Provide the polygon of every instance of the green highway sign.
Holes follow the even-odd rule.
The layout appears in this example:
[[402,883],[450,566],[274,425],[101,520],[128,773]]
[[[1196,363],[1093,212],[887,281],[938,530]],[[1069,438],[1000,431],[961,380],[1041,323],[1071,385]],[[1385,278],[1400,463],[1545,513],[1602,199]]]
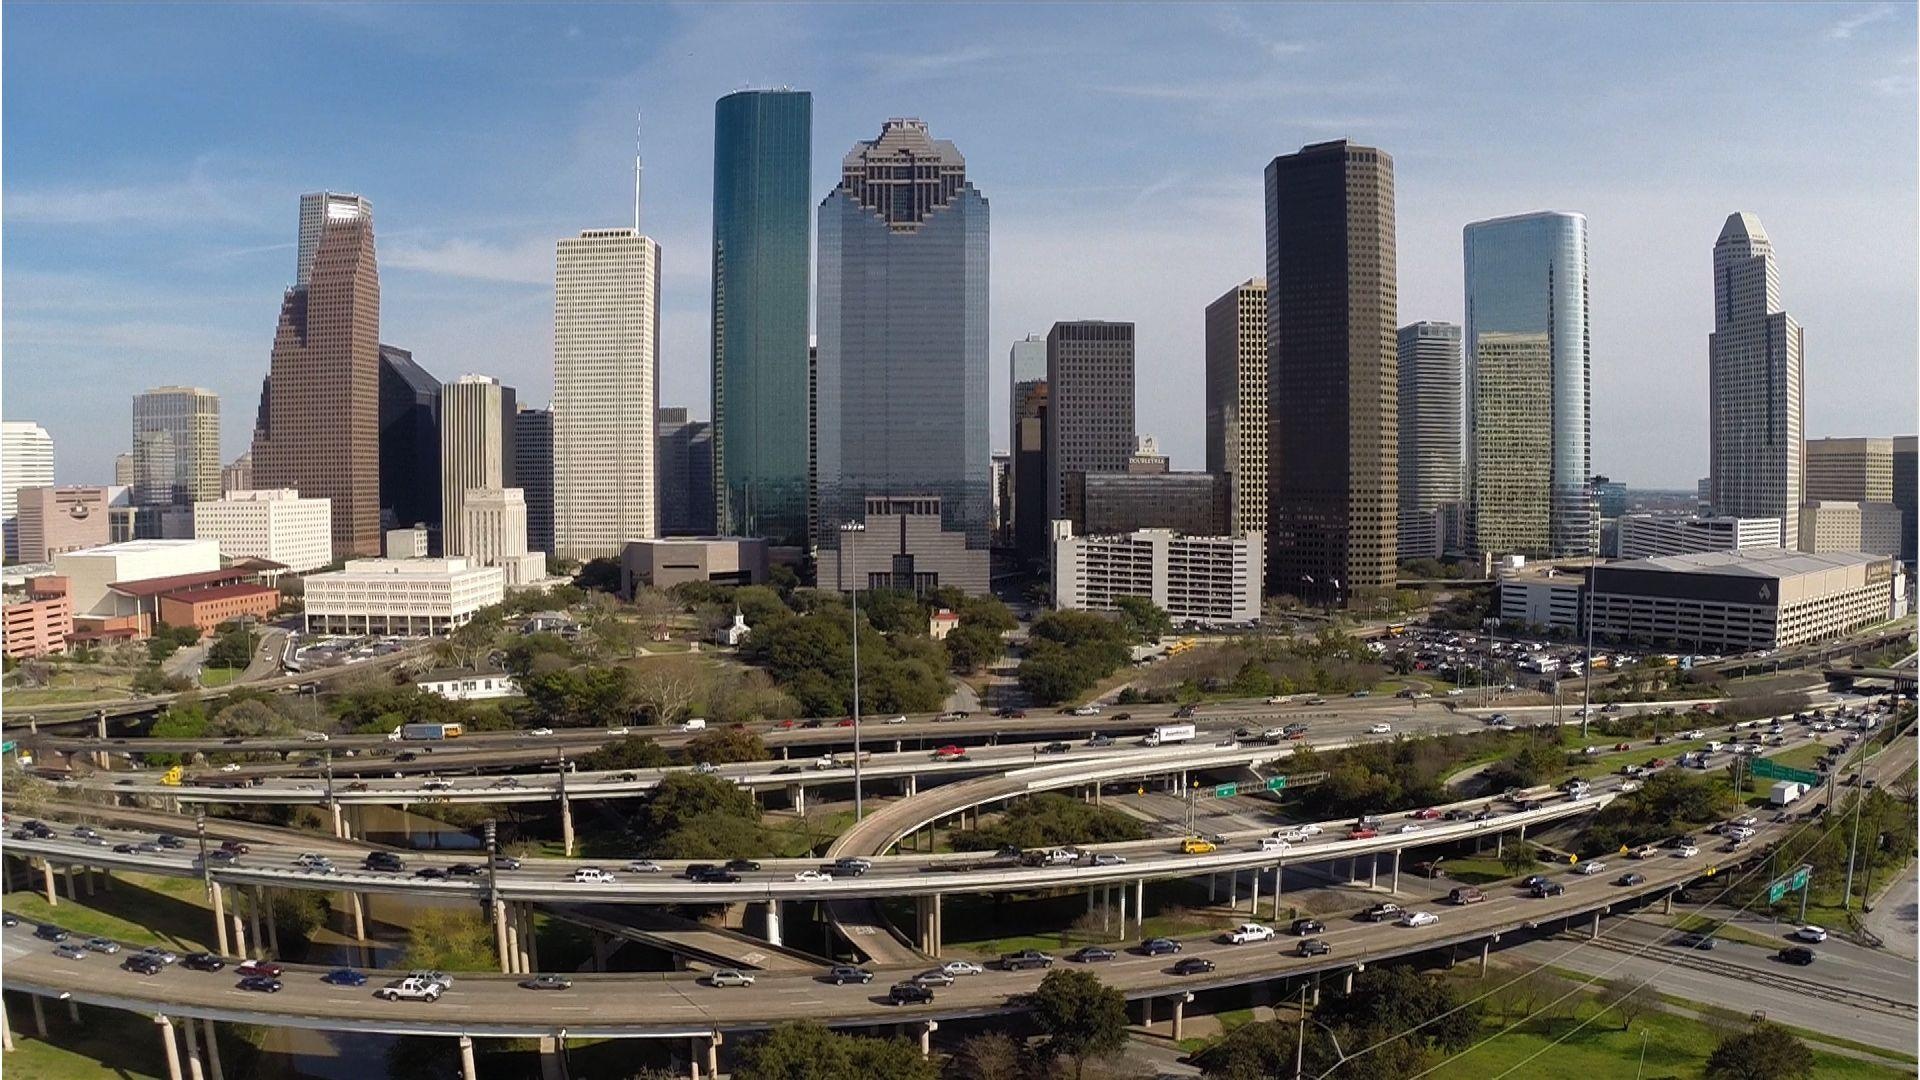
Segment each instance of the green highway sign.
[[1819,784],[1821,777],[1816,772],[1783,766],[1764,758],[1757,758],[1752,761],[1752,775],[1756,778],[1765,778],[1790,781],[1811,785]]
[[1266,788],[1271,791],[1277,791],[1282,790],[1288,785],[1288,777],[1284,776],[1275,776],[1267,779],[1266,784]]
[[1217,797],[1224,798],[1231,797],[1237,794],[1238,790],[1238,783],[1227,783],[1218,785],[1213,790],[1213,794]]
[[1787,889],[1787,881],[1784,879],[1772,883],[1769,889],[1768,896],[1769,903],[1777,903],[1782,899]]
[[11,753],[17,748],[17,741],[9,740],[0,744],[0,754]]
[[1796,870],[1790,881],[1790,888],[1797,890],[1806,887],[1809,879],[1809,869],[1806,867],[1802,867]]

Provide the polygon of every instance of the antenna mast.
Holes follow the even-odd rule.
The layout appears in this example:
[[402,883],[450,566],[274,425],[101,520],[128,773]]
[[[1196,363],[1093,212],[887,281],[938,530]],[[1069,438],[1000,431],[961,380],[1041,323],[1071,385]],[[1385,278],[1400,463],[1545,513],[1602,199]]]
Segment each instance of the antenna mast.
[[636,233],[640,231],[641,217],[641,202],[643,165],[640,150],[640,116],[636,110],[636,149],[634,161],[634,209],[633,220]]

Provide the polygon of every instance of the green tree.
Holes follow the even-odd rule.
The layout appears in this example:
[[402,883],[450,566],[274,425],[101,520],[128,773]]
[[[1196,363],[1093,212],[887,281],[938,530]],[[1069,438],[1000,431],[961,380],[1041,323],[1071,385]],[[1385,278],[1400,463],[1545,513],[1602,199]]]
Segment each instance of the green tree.
[[860,595],[860,608],[862,616],[877,629],[886,634],[916,634],[924,636],[928,630],[928,611],[912,593],[895,590],[868,590]]
[[676,771],[663,778],[647,806],[647,820],[653,830],[664,833],[703,819],[718,817],[732,817],[758,822],[759,815],[750,792],[718,777]]
[[716,765],[767,760],[770,756],[760,736],[742,727],[727,727],[710,730],[689,740],[684,747],[684,758],[691,762],[707,762]]
[[950,1080],[1024,1080],[1036,1071],[1023,1041],[1001,1031],[986,1031],[969,1037],[951,1054],[944,1074]]
[[1244,1024],[1231,1030],[1222,1038],[1194,1056],[1193,1062],[1209,1080],[1261,1080],[1292,1075],[1297,1033],[1294,1025],[1274,1022]]
[[220,635],[209,649],[206,663],[212,668],[245,669],[251,661],[254,645],[254,635],[244,627],[238,627]]
[[1116,599],[1115,603],[1132,638],[1140,642],[1154,642],[1173,631],[1173,623],[1167,613],[1147,597],[1125,596]]
[[964,622],[950,632],[943,643],[954,671],[961,673],[975,672],[991,664],[1003,655],[1005,647],[1000,631],[981,625]]
[[619,559],[611,557],[601,557],[588,560],[574,577],[573,585],[589,592],[618,593],[621,582],[621,564]]
[[1076,1079],[1083,1076],[1087,1060],[1119,1054],[1128,1041],[1128,1017],[1125,997],[1087,970],[1053,969],[1026,1000],[1034,1023],[1047,1037],[1045,1048],[1048,1055],[1072,1058]]
[[782,1023],[744,1046],[734,1076],[742,1080],[863,1080],[870,1077],[900,1078],[904,1080],[936,1080],[939,1074],[933,1063],[921,1057],[918,1047],[903,1039],[883,1039],[835,1032],[812,1020]]
[[253,699],[234,701],[213,716],[213,726],[219,734],[244,736],[281,735],[294,733],[295,726],[266,702]]
[[1057,793],[1043,793],[1014,799],[1000,817],[979,828],[951,833],[951,843],[958,850],[992,850],[1006,844],[1026,849],[1071,844],[1115,842],[1143,839],[1147,834],[1144,826],[1134,817],[1111,807],[1095,806]]
[[1106,673],[1099,665],[1089,663],[1087,657],[1051,640],[1039,639],[1029,641],[1026,654],[1017,671],[1017,679],[1023,691],[1039,704],[1050,705],[1072,700],[1085,693]]
[[1457,1051],[1471,1045],[1481,1021],[1477,1005],[1460,1008],[1457,995],[1447,983],[1407,967],[1372,967],[1356,978],[1352,993],[1334,997],[1318,1011],[1318,1020],[1332,1026],[1362,1030],[1372,1028],[1403,1029],[1424,1025],[1420,1036],[1442,1050]]
[[623,722],[632,712],[631,674],[627,668],[571,668],[566,670],[530,675],[521,681],[522,689],[538,716],[549,722],[561,726],[594,726]]
[[[571,643],[554,633],[539,633],[520,637],[504,649],[504,666],[509,672],[522,679],[536,673],[540,658],[544,656],[556,657],[563,661],[562,666],[570,666],[576,661],[576,653]],[[547,667],[549,671],[555,668]]]
[[644,736],[629,735],[603,745],[581,756],[578,760],[580,769],[591,771],[606,771],[628,769],[661,768],[670,764],[672,759],[668,751],[652,739]]
[[1504,845],[1500,859],[1501,865],[1511,874],[1519,874],[1532,869],[1539,864],[1538,852],[1533,844],[1522,841],[1515,841]]
[[469,909],[424,908],[412,917],[405,949],[406,967],[457,971],[497,970],[498,963],[491,924],[477,912]]
[[1812,1050],[1800,1039],[1784,1028],[1772,1023],[1759,1023],[1749,1030],[1724,1037],[1708,1058],[1704,1074],[1707,1080],[1801,1080],[1812,1076],[1815,1062]]

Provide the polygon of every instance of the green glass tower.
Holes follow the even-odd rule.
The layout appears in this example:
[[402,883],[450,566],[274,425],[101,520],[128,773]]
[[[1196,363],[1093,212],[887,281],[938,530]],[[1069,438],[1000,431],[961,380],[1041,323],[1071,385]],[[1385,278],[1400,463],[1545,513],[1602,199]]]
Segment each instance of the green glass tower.
[[720,98],[716,104],[713,223],[712,396],[715,522],[720,533],[765,538],[779,546],[806,546],[808,534],[808,400],[811,94],[804,90],[744,90]]

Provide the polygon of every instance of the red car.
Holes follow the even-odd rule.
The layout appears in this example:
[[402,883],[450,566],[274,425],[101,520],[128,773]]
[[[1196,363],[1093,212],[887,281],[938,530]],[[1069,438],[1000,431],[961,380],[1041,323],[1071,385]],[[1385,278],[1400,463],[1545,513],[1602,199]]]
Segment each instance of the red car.
[[786,719],[779,722],[776,727],[780,729],[791,729],[796,726],[796,721],[792,719]]
[[1348,835],[1347,839],[1361,839],[1374,838],[1379,835],[1378,830],[1373,828],[1368,827],[1366,828],[1357,828],[1351,829]]
[[1613,749],[1616,751],[1625,751],[1631,748],[1630,744],[1626,742],[1622,742],[1615,745]]
[[282,967],[277,963],[255,960],[248,960],[237,967],[234,972],[243,977],[254,976],[279,977],[283,972]]
[[1670,762],[1664,758],[1654,758],[1647,763],[1648,767],[1654,769],[1665,768]]
[[934,759],[946,759],[962,756],[965,752],[960,746],[953,744],[948,744],[937,749],[933,754]]
[[1412,819],[1419,820],[1435,820],[1441,817],[1442,813],[1438,808],[1428,807],[1414,811],[1409,815]]
[[838,727],[850,727],[854,726],[854,722],[851,716],[838,721],[836,725]]

